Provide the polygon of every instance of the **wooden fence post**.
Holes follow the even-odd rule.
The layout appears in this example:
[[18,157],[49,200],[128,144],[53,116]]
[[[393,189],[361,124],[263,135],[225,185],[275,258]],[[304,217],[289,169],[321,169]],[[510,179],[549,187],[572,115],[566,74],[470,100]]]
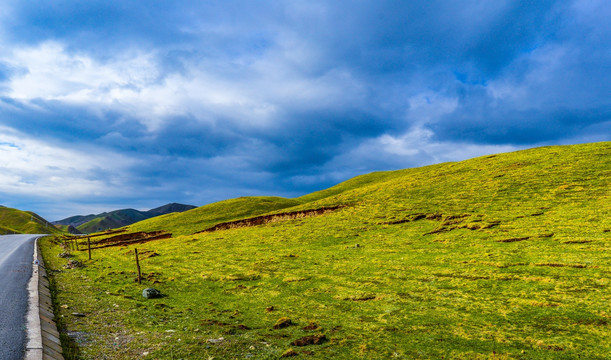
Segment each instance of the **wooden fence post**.
[[139,263],[138,252],[137,248],[134,249],[135,253],[135,255],[137,270],[138,274],[137,281],[138,279],[138,284],[141,284],[141,271]]
[[91,260],[92,259],[91,254],[91,250],[90,237],[87,237],[88,253],[89,260]]

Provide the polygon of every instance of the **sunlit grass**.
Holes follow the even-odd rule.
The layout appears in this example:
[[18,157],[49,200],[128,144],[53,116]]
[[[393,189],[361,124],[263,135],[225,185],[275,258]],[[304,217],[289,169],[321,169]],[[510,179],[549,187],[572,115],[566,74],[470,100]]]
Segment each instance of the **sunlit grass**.
[[18,233],[35,234],[51,234],[60,233],[61,231],[38,215],[32,212],[26,211],[0,206],[0,234],[14,234]]
[[[610,266],[611,210],[610,192],[611,144],[607,143],[543,148],[421,168],[366,175],[327,191],[293,200],[277,198],[248,198],[213,204],[196,216],[186,213],[152,219],[133,226],[132,230],[164,230],[187,235],[220,222],[271,212],[345,204],[349,206],[321,216],[195,235],[189,235],[137,245],[145,280],[141,286],[135,282],[134,246],[95,250],[91,262],[82,251],[75,256],[87,266],[55,273],[62,325],[68,330],[82,332],[78,338],[81,358],[217,359],[236,358],[275,359],[291,348],[302,358],[323,359],[451,358],[464,359],[605,359],[611,356]],[[59,270],[66,261],[56,255],[63,250],[47,240],[42,247],[49,266]],[[321,334],[328,340],[322,344],[299,347],[290,343],[305,336]],[[147,301],[140,294],[149,285],[158,289],[167,297]],[[282,317],[290,319],[290,326],[274,329]],[[70,315],[74,312],[87,314],[83,318]]]
[[171,232],[176,235],[186,235],[197,232],[210,227],[216,224],[226,221],[250,217],[278,210],[287,208],[301,204],[299,200],[276,197],[264,197],[243,197],[235,199],[231,199],[211,204],[180,213],[175,213],[159,216],[136,223],[128,227],[128,231],[144,231],[165,230]]

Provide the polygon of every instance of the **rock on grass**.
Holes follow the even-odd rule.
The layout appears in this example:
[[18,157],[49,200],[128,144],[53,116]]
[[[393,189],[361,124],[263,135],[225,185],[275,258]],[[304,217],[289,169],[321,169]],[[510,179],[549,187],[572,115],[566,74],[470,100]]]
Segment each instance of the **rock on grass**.
[[155,298],[161,297],[161,293],[159,290],[152,288],[145,288],[142,293],[143,297],[148,298],[146,299]]

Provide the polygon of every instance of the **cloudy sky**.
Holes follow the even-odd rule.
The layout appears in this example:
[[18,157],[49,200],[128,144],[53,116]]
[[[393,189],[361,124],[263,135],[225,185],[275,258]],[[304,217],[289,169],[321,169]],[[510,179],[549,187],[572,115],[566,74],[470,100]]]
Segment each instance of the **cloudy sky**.
[[480,0],[434,1],[213,1],[3,0],[0,9],[0,204],[37,212],[50,220],[128,207],[147,209],[171,202],[200,205],[232,197],[254,195],[297,196],[324,188],[362,173],[411,167],[549,144],[567,144],[611,140],[611,3],[607,0],[547,1]]

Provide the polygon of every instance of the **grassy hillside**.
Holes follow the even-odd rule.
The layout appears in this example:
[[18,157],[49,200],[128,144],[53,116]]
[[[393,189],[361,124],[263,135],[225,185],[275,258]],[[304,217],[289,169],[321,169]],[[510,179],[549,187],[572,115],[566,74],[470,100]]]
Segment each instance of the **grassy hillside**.
[[72,234],[81,234],[81,232],[73,226],[71,225],[53,225],[62,232]]
[[128,227],[128,231],[152,231],[165,230],[176,235],[188,235],[202,230],[223,222],[247,218],[269,213],[274,213],[312,208],[318,205],[315,201],[322,199],[373,183],[380,183],[388,179],[401,176],[401,172],[380,172],[359,176],[331,188],[294,199],[288,199],[280,197],[267,197],[263,196],[243,197],[218,202],[180,213],[167,214],[138,222]]
[[221,222],[250,217],[292,207],[302,203],[297,200],[278,197],[262,197],[244,197],[222,201],[204,206],[181,213],[174,213],[160,216],[136,223],[128,227],[128,231],[148,231],[165,230],[176,235],[187,235],[207,228]]
[[78,230],[84,233],[92,233],[109,229],[121,227],[135,222],[141,221],[147,218],[147,216],[138,210],[132,209],[123,209],[99,215],[83,224],[76,226]]
[[53,225],[35,213],[6,207],[0,205],[0,234],[51,234],[60,233],[61,231],[53,226]]
[[[365,175],[324,191],[291,200],[277,198],[264,210],[260,198],[235,199],[190,211],[201,218],[196,226],[188,223],[189,217],[167,216],[134,225],[131,230],[182,229],[179,233],[188,234],[219,222],[272,212],[319,208],[340,204],[348,206],[322,215],[292,219],[287,217],[262,225],[184,236],[137,245],[145,278],[142,285],[135,284],[134,246],[112,247],[94,251],[92,262],[80,251],[75,256],[87,266],[55,274],[57,288],[63,332],[80,333],[74,352],[83,359],[228,358],[276,359],[288,353],[307,359],[441,359],[610,359],[611,313],[609,308],[611,269],[611,142],[566,146],[546,147],[420,168]],[[56,256],[62,249],[49,240],[42,248],[49,266],[58,268],[67,261]],[[146,301],[141,295],[143,288],[153,286],[167,296]],[[71,317],[72,312],[85,313],[86,317]],[[298,346],[317,339],[319,344]]]

